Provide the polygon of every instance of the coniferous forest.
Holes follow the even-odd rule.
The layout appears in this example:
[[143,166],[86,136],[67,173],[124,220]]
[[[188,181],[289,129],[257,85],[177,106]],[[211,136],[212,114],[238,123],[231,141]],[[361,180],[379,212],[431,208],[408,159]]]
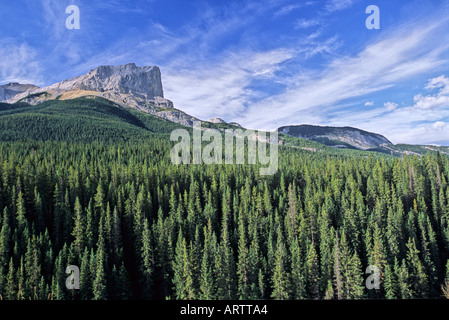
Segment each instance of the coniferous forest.
[[[449,157],[435,153],[397,158],[375,153],[316,152],[293,147],[279,147],[279,170],[273,176],[260,176],[258,165],[173,165],[169,156],[172,145],[166,133],[172,124],[136,113],[105,113],[108,106],[98,103],[97,110],[81,108],[91,102],[80,100],[60,117],[56,111],[62,102],[33,107],[13,108],[2,104],[0,156],[0,296],[4,300],[96,299],[377,299],[441,298],[449,280]],[[365,285],[366,267],[374,265],[380,270],[380,288],[368,289]],[[80,268],[80,290],[68,290],[66,269],[71,264]],[[86,115],[76,117],[76,137],[70,119],[82,109]],[[147,131],[149,126],[158,127],[159,133]],[[43,127],[37,130],[30,118]],[[52,126],[52,131],[45,127],[47,120]]]

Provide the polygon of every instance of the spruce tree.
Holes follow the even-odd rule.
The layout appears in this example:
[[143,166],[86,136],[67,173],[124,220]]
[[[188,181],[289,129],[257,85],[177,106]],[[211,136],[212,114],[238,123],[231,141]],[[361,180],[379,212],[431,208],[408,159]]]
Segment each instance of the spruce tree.
[[85,227],[84,214],[82,210],[81,204],[78,197],[77,196],[75,200],[74,211],[74,227],[72,233],[73,238],[74,236],[74,242],[75,250],[77,255],[80,256],[84,248],[85,240]]
[[[385,298],[390,299],[396,299],[398,296],[398,290],[397,277],[393,270],[392,269],[388,263],[385,267],[385,279],[384,283],[385,289]],[[397,258],[394,259],[397,261]]]
[[319,268],[318,257],[313,243],[311,243],[308,249],[306,265],[307,269],[307,285],[308,291],[310,298],[315,300],[320,299],[319,284],[320,279],[319,278]]
[[296,300],[303,299],[307,298],[306,289],[306,281],[305,272],[302,255],[301,256],[301,251],[299,247],[299,243],[297,237],[295,237],[291,246],[291,266],[292,288],[292,298]]
[[239,224],[238,251],[237,274],[238,278],[238,295],[239,299],[244,300],[248,300],[250,292],[249,274],[248,251],[246,237],[246,230],[243,218],[242,219],[243,214],[241,212],[239,220]]
[[336,298],[339,300],[343,299],[343,284],[344,286],[343,279],[342,269],[341,258],[342,260],[338,234],[336,231],[336,237],[334,249],[334,274],[335,292]]
[[142,284],[143,298],[147,299],[151,298],[152,290],[152,280],[154,265],[154,259],[153,254],[151,237],[149,223],[147,219],[144,220],[142,239],[141,250],[142,264],[141,262]]
[[93,296],[93,300],[107,300],[107,276],[105,266],[106,265],[104,249],[100,246],[97,250],[96,255],[95,268],[95,272],[92,285]]
[[16,297],[17,290],[16,285],[16,281],[14,269],[14,265],[11,257],[9,264],[8,273],[7,272],[6,283],[6,287],[4,291],[5,298],[8,300],[15,300],[17,296]]
[[213,279],[212,270],[209,259],[208,253],[206,250],[203,252],[203,256],[201,264],[201,269],[200,288],[199,299],[204,300],[212,300],[215,298],[214,291],[214,287],[215,287]]
[[429,290],[428,282],[428,278],[425,272],[425,269],[420,259],[419,254],[419,250],[416,248],[415,239],[409,238],[407,245],[408,250],[407,255],[407,265],[411,288],[414,298],[426,298],[428,294]]

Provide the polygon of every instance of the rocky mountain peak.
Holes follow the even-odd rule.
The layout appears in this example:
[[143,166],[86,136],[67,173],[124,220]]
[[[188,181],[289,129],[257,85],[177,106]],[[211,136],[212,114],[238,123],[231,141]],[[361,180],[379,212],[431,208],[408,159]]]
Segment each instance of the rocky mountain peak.
[[83,75],[60,82],[46,88],[46,90],[64,91],[75,90],[80,90],[102,92],[113,92],[123,94],[132,94],[133,96],[148,99],[154,99],[157,97],[164,97],[163,92],[160,69],[156,66],[145,66],[139,67],[134,63],[129,63],[125,65],[113,66],[107,65],[98,67]]
[[222,119],[218,117],[211,119],[208,121],[215,124],[225,123],[227,122]]
[[36,86],[31,84],[20,84],[16,82],[10,82],[10,83],[0,86],[0,101],[5,101],[10,99],[16,95],[19,94],[26,93],[26,94],[34,90],[38,89],[40,88]]
[[[91,70],[85,74],[68,79],[43,88],[32,86],[25,90],[25,87],[12,93],[11,89],[6,94],[4,86],[0,86],[0,101],[5,101],[9,103],[14,103],[19,101],[35,105],[50,100],[63,100],[74,99],[87,96],[104,98],[116,103],[120,106],[132,108],[146,112],[167,120],[189,126],[198,119],[174,108],[173,102],[164,98],[160,69],[156,66],[138,66],[134,63],[116,66],[106,65],[100,66]],[[24,86],[19,84],[9,84],[8,86]]]

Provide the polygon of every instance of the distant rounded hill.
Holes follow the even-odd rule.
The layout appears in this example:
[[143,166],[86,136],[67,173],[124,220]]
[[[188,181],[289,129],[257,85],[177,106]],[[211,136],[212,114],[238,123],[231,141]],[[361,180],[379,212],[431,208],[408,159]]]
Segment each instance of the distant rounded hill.
[[335,147],[344,148],[352,148],[366,150],[386,145],[393,145],[390,141],[382,135],[374,133],[351,127],[335,127],[327,126],[305,125],[292,125],[288,126],[283,126],[278,128],[278,132],[296,137],[316,141],[323,144]]

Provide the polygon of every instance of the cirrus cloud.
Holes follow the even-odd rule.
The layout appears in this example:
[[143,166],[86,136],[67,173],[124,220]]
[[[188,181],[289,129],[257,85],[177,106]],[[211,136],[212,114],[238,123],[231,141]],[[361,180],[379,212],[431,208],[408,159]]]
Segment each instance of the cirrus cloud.
[[42,84],[41,66],[37,59],[37,54],[34,48],[25,43],[20,43],[11,39],[6,39],[1,41],[0,42],[0,78],[2,82],[8,82],[31,83],[37,85]]

